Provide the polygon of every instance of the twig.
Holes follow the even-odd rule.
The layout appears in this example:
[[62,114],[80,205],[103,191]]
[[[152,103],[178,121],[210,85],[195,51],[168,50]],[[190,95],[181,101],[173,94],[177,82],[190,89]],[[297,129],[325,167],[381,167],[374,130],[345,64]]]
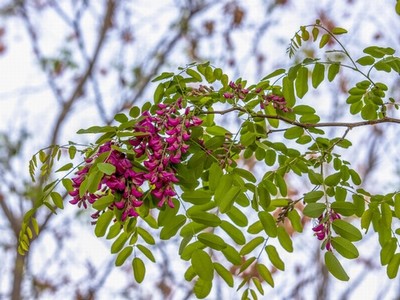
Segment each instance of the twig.
[[282,116],[276,115],[269,115],[250,112],[241,107],[233,107],[228,109],[219,111],[203,111],[199,114],[216,114],[223,115],[235,111],[237,111],[249,114],[252,117],[259,117],[269,119],[277,119],[289,124],[301,127],[305,129],[311,128],[328,127],[346,127],[350,129],[357,127],[365,126],[374,125],[382,123],[395,123],[400,124],[400,119],[393,118],[389,117],[385,117],[380,119],[364,121],[356,122],[333,122],[309,123],[303,123],[293,120],[288,119]]

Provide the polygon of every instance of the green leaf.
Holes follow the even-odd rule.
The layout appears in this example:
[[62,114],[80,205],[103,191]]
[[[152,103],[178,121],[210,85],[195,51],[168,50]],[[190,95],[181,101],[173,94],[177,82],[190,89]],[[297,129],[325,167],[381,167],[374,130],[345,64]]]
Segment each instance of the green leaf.
[[216,250],[221,250],[225,248],[226,248],[227,245],[222,238],[213,233],[203,232],[204,233],[200,233],[197,237],[200,242],[209,247]]
[[316,63],[313,70],[312,75],[312,86],[315,88],[317,88],[321,83],[324,79],[325,66],[324,65],[320,63]]
[[344,238],[350,241],[358,241],[362,239],[362,235],[360,231],[353,225],[345,221],[340,219],[337,219],[332,222],[332,226],[335,232]]
[[137,227],[137,232],[147,244],[153,245],[155,244],[155,240],[153,236],[147,231],[141,227]]
[[52,199],[54,204],[59,208],[62,209],[64,208],[62,196],[59,193],[55,192],[51,192],[50,195]]
[[119,253],[116,259],[115,264],[117,266],[121,266],[131,254],[133,250],[133,247],[131,246],[127,246]]
[[336,27],[332,29],[331,32],[336,35],[339,35],[344,34],[348,32],[346,29],[340,27]]
[[183,226],[180,232],[180,235],[183,237],[191,237],[195,234],[200,232],[209,226],[202,224],[200,224],[195,222],[191,222]]
[[172,237],[176,235],[177,231],[184,225],[186,221],[186,217],[183,215],[178,215],[174,217],[161,229],[160,234],[160,239],[164,240],[168,240]]
[[324,181],[326,185],[331,186],[337,186],[341,179],[341,173],[339,172],[337,173],[332,174],[327,177],[326,177]]
[[198,72],[193,69],[190,69],[190,68],[186,70],[186,72],[189,76],[193,77],[196,81],[200,82],[202,81],[202,77],[201,76]]
[[97,237],[101,237],[104,236],[109,225],[114,216],[114,215],[113,211],[106,211],[105,213],[101,214],[99,218],[97,220],[95,228],[95,234]]
[[222,250],[222,252],[226,259],[234,265],[237,266],[241,264],[242,263],[242,259],[240,255],[236,249],[229,245],[228,244],[226,248]]
[[123,123],[128,122],[129,119],[128,118],[125,114],[121,113],[119,113],[114,116],[114,120],[120,123]]
[[265,232],[266,232],[268,236],[272,237],[276,237],[277,235],[277,230],[276,221],[273,216],[269,213],[265,211],[262,211],[258,213],[258,216],[263,226]]
[[229,211],[226,213],[229,218],[237,225],[241,227],[243,227],[247,226],[248,222],[248,220],[245,214],[240,210],[234,206],[233,206],[230,211]]
[[[240,192],[240,188],[236,186],[232,186],[229,190],[225,191],[225,194],[221,200],[220,200],[218,205],[221,213],[225,213],[229,211],[232,208],[234,201],[239,194]],[[216,201],[218,204],[217,200]]]
[[319,46],[319,48],[323,48],[329,41],[331,37],[330,36],[329,34],[323,34],[320,41]]
[[317,218],[322,215],[326,208],[326,205],[323,203],[309,203],[304,207],[303,214],[305,215],[312,218]]
[[232,239],[235,242],[240,245],[242,245],[246,243],[246,240],[244,235],[242,231],[229,222],[222,220],[220,226]]
[[74,189],[72,183],[72,181],[70,179],[66,178],[65,178],[61,180],[62,184],[66,190],[68,192],[72,191]]
[[107,175],[111,175],[115,173],[116,171],[116,167],[113,165],[109,163],[98,163],[97,166],[98,170],[103,173]]
[[347,190],[344,188],[338,186],[338,187],[335,188],[335,200],[341,202],[345,201],[346,199],[347,194]]
[[373,120],[377,119],[377,105],[371,103],[367,103],[361,110],[361,117],[365,120]]
[[226,192],[230,190],[233,184],[233,176],[230,174],[226,174],[219,178],[218,179],[218,183],[217,187],[215,191],[214,199],[217,204],[220,205],[223,200],[225,196]]
[[136,106],[132,106],[129,112],[129,116],[131,116],[133,118],[137,118],[140,114],[140,108]]
[[391,228],[392,222],[392,211],[388,203],[383,202],[381,205],[381,211],[382,217],[381,219],[384,226],[386,226],[386,228]]
[[234,282],[233,277],[231,272],[225,268],[222,264],[215,262],[213,264],[215,270],[222,279],[226,282],[229,287],[233,287],[234,286]]
[[395,10],[398,15],[400,15],[400,0],[397,0],[395,7]]
[[360,176],[355,170],[351,169],[349,169],[349,172],[352,180],[354,184],[359,185],[362,183],[361,177]]
[[161,81],[161,80],[173,77],[175,74],[171,72],[163,72],[163,73],[152,80],[152,82]]
[[148,248],[143,245],[139,244],[137,244],[136,247],[151,261],[155,263],[156,262],[155,258],[152,253]]
[[293,211],[289,211],[288,215],[288,219],[290,220],[292,226],[295,231],[301,233],[303,230],[303,228],[300,216],[296,209],[291,210]]
[[226,136],[224,135],[231,133],[228,130],[221,126],[215,125],[214,126],[208,127],[206,128],[206,132],[212,135],[217,136]]
[[194,211],[188,215],[194,221],[198,223],[206,225],[212,227],[220,226],[221,222],[220,218],[216,215],[214,214],[201,211]]
[[160,103],[164,95],[165,89],[165,85],[162,83],[160,83],[155,90],[154,95],[154,103],[156,104]]
[[391,238],[384,244],[380,252],[380,258],[382,266],[389,264],[389,263],[394,255],[397,248],[397,239],[395,238]]
[[118,221],[111,226],[110,227],[106,237],[106,239],[112,239],[116,237],[120,232],[122,229],[122,227],[120,223]]
[[331,240],[332,245],[335,250],[344,257],[348,259],[354,259],[358,257],[359,253],[356,247],[348,240],[342,237],[332,237]]
[[234,174],[236,174],[250,182],[251,182],[255,183],[257,180],[255,176],[250,171],[240,168],[234,168],[233,173]]
[[317,27],[313,27],[312,31],[313,41],[315,42],[317,40],[319,33],[319,29]]
[[361,217],[363,214],[365,210],[365,202],[364,197],[361,196],[357,194],[353,194],[352,196],[354,205],[355,207],[355,214],[357,217]]
[[347,202],[340,202],[336,201],[331,204],[331,208],[336,212],[344,216],[352,216],[355,212],[355,207],[353,203]]
[[335,64],[331,64],[328,70],[328,74],[327,79],[328,77],[329,82],[333,81],[337,74],[339,73],[340,69],[340,64],[338,63],[333,63]]
[[[285,99],[288,107],[292,107],[295,105],[296,101],[295,93],[294,88],[294,84],[287,76],[283,78],[282,83],[282,92]],[[278,120],[276,120],[276,124],[274,125],[279,125]]]
[[394,198],[394,212],[396,217],[399,218],[400,218],[400,193],[397,193]]
[[128,233],[124,232],[123,231],[113,243],[111,246],[111,253],[114,253],[112,254],[119,252],[123,247],[129,238],[130,236]]
[[195,272],[198,276],[204,280],[211,281],[213,280],[214,272],[214,267],[211,259],[209,255],[204,251],[200,249],[196,249],[198,250],[193,251],[191,258],[191,264]]
[[295,126],[290,128],[289,128],[285,131],[284,136],[287,139],[294,139],[298,138],[303,135],[304,131],[305,130],[301,127]]
[[327,266],[328,270],[333,276],[342,281],[347,281],[350,279],[349,278],[339,261],[334,255],[332,252],[328,251],[325,254],[325,265]]
[[366,229],[366,232],[368,232],[368,229],[371,223],[373,215],[373,211],[371,209],[367,209],[363,214],[361,218],[361,228]]
[[274,281],[271,273],[267,267],[265,265],[261,264],[257,264],[256,267],[257,270],[259,275],[272,287],[274,287]]
[[254,257],[246,258],[244,262],[241,266],[239,270],[239,274],[248,269],[250,265],[254,264],[253,263],[256,259],[256,257],[252,256]]
[[98,126],[93,126],[86,129],[81,129],[76,132],[79,134],[96,133],[111,132],[115,132],[116,128],[111,126],[102,126],[104,127]]
[[292,240],[289,235],[286,231],[284,227],[279,226],[277,229],[277,234],[278,240],[281,245],[285,250],[289,252],[293,252],[293,244]]
[[55,171],[56,172],[60,172],[70,170],[73,166],[73,164],[72,163],[68,163],[66,164],[60,168]]
[[221,80],[222,76],[223,76],[223,72],[221,68],[216,68],[216,70],[215,68],[213,72],[214,74],[214,78],[215,76],[216,80]]
[[386,48],[375,46],[371,46],[364,49],[363,52],[372,56],[376,58],[381,58],[385,56],[386,55],[392,55],[395,53],[394,49],[388,47]]
[[93,208],[97,210],[103,210],[107,208],[109,206],[114,202],[114,196],[113,194],[109,194],[107,195],[102,197],[96,200],[92,205]]
[[240,255],[244,256],[244,255],[248,254],[254,250],[257,247],[265,241],[265,239],[261,236],[257,236],[259,237],[254,238],[244,245],[240,251]]
[[190,281],[194,279],[195,278],[197,274],[194,271],[192,266],[189,266],[185,273],[184,272],[184,277],[186,281]]
[[210,192],[205,190],[193,190],[195,191],[190,191],[184,192],[181,196],[184,201],[189,202],[196,205],[199,205],[207,203],[211,201],[211,196],[212,196]]
[[387,274],[390,279],[394,279],[397,275],[399,269],[400,263],[400,253],[396,253],[392,258],[389,263],[387,267]]
[[140,284],[144,279],[146,271],[146,268],[143,262],[140,258],[136,257],[135,257],[132,262],[132,267],[134,275],[136,282]]
[[306,105],[297,105],[297,106],[293,108],[293,113],[299,115],[314,114],[316,112],[315,109],[310,106]]
[[32,224],[32,226],[36,235],[39,235],[39,226],[37,221],[36,218],[32,218],[31,220]]
[[253,234],[257,234],[263,230],[263,226],[261,222],[261,221],[257,220],[259,221],[254,222],[252,225],[251,224],[247,230],[248,233]]
[[302,66],[298,71],[297,76],[295,82],[296,93],[299,98],[303,98],[303,96],[307,93],[308,89],[308,70],[306,67]]
[[375,63],[375,59],[371,56],[367,55],[368,56],[364,56],[358,59],[356,62],[363,66],[373,65]]
[[286,197],[287,195],[287,186],[285,181],[283,177],[277,172],[276,172],[274,177],[276,185],[279,189],[280,193],[283,197]]
[[265,249],[270,260],[273,265],[278,269],[282,271],[284,271],[285,270],[285,266],[276,249],[273,245],[267,245]]
[[263,78],[262,77],[261,81],[264,81],[277,76],[284,74],[287,71],[284,69],[278,69],[274,71]]
[[199,299],[203,299],[207,297],[211,291],[212,287],[212,281],[210,280],[205,280],[201,278],[199,278],[194,285],[193,291],[194,291],[195,296]]
[[304,195],[304,201],[307,203],[312,203],[316,202],[324,196],[324,192],[322,191],[312,191],[305,194]]

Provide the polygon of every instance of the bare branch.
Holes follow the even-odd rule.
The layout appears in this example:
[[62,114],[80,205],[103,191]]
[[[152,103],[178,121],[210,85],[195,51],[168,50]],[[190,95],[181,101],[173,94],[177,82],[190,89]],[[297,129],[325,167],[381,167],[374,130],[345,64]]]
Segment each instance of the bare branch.
[[106,12],[103,20],[102,25],[94,53],[86,69],[76,87],[69,98],[64,104],[61,112],[57,119],[50,143],[52,145],[56,144],[57,140],[59,136],[59,132],[63,123],[65,119],[71,111],[71,108],[77,99],[82,95],[84,87],[87,81],[90,77],[99,56],[101,50],[105,43],[106,34],[111,26],[112,20],[116,7],[118,0],[108,0]]

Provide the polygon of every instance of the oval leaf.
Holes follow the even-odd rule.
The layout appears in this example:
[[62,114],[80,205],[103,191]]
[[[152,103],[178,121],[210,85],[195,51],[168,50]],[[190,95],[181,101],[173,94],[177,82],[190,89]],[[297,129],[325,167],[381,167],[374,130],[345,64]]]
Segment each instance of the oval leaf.
[[333,276],[342,281],[347,281],[350,279],[349,278],[339,261],[334,255],[332,252],[328,251],[325,254],[325,265],[327,266],[328,270]]

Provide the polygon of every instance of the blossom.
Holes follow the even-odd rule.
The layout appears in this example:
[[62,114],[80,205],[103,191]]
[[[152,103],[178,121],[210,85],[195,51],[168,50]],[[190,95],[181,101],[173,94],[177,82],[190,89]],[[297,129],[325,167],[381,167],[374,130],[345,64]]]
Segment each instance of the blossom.
[[[122,210],[121,221],[125,221],[129,217],[135,217],[139,215],[136,209],[142,205],[144,194],[142,187],[146,182],[152,194],[158,201],[157,205],[161,207],[165,204],[174,208],[173,197],[177,195],[173,185],[179,182],[173,165],[182,162],[182,155],[188,151],[189,147],[187,143],[191,137],[190,128],[202,125],[202,120],[192,114],[189,107],[184,110],[184,114],[179,114],[182,107],[182,98],[173,103],[159,103],[154,116],[148,111],[144,111],[133,128],[134,137],[128,140],[127,146],[132,148],[136,160],[144,156],[144,160],[140,160],[146,171],[138,171],[134,166],[132,158],[128,158],[126,154],[118,150],[122,145],[113,141],[108,141],[99,147],[97,153],[92,157],[85,160],[86,164],[77,172],[72,180],[73,190],[68,193],[74,198],[69,202],[87,208],[87,202],[92,204],[102,196],[110,194],[114,196],[114,201],[108,208]],[[104,162],[112,165],[116,168],[114,174],[103,174],[98,189],[95,193],[86,192],[81,196],[79,188],[87,177],[95,159],[108,151],[108,155]],[[100,213],[93,213],[92,218],[98,218]]]
[[321,241],[324,240],[326,250],[331,251],[332,251],[331,238],[331,224],[334,220],[339,219],[341,219],[341,216],[337,213],[332,210],[332,209],[324,214],[322,214],[318,219],[318,224],[312,228],[317,239]]
[[263,95],[261,96],[263,100],[260,104],[261,109],[263,109],[271,103],[274,108],[283,112],[288,112],[292,110],[287,106],[287,104],[286,99],[282,96],[277,95],[273,94],[269,94],[267,95]]

